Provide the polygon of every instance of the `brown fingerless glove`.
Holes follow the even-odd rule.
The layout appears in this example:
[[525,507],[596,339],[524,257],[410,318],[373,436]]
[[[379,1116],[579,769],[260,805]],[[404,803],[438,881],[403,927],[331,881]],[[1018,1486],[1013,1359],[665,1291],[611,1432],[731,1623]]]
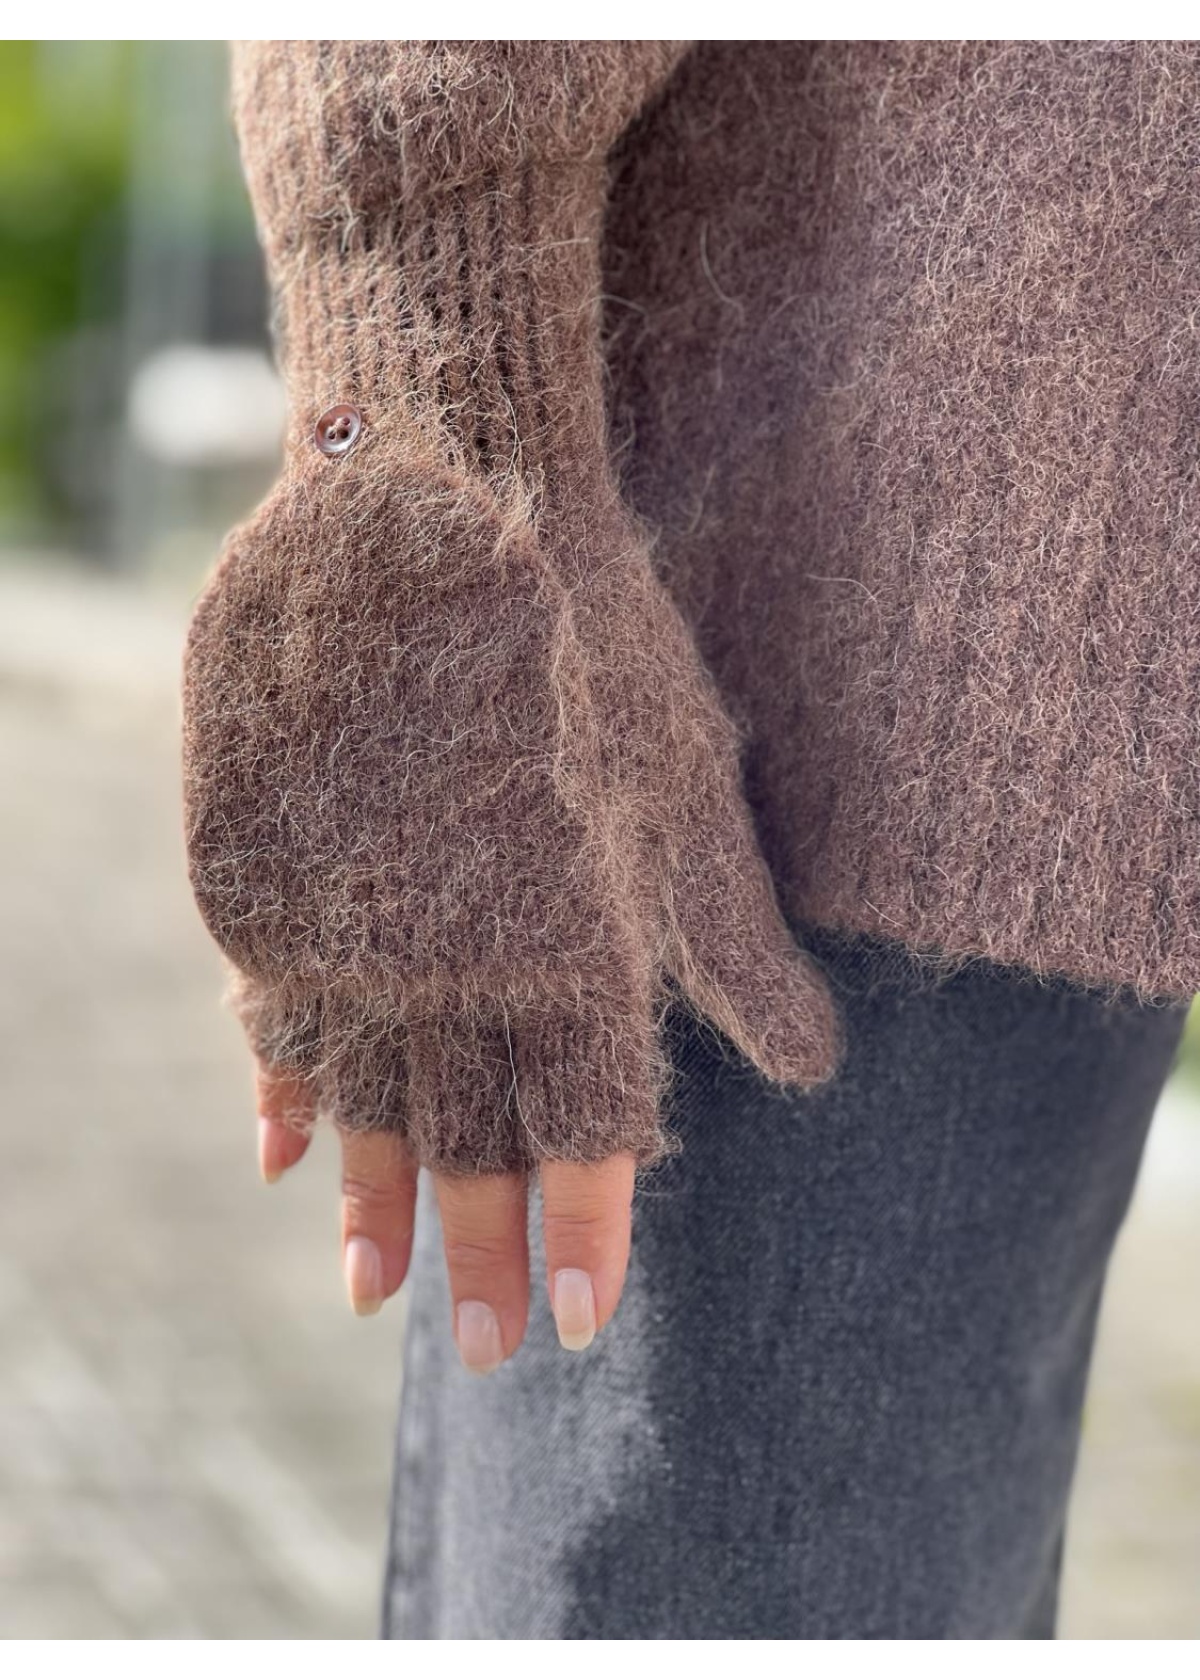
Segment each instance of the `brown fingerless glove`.
[[282,479],[257,515],[232,535],[192,623],[185,668],[185,777],[192,879],[203,915],[234,970],[234,1001],[262,1060],[300,1075],[321,1109],[343,1126],[398,1129],[423,1163],[463,1173],[527,1168],[544,1157],[593,1160],[627,1149],[647,1163],[663,1151],[658,1016],[673,990],[683,994],[774,1080],[807,1084],[831,1072],[838,1037],[828,994],[783,927],[739,790],[736,742],[677,612],[653,575],[643,539],[620,504],[608,464],[598,326],[598,247],[608,145],[674,58],[664,44],[274,44],[243,48],[235,74],[243,152],[282,313],[282,354],[294,420]]

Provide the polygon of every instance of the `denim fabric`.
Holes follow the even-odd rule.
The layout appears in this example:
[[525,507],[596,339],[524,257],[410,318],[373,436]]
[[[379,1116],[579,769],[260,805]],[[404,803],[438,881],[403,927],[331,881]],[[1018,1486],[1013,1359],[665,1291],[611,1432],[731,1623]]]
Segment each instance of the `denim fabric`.
[[673,1017],[675,1123],[686,1147],[638,1193],[629,1284],[617,1318],[583,1356],[558,1350],[535,1249],[535,1308],[526,1342],[510,1366],[482,1381],[458,1367],[435,1215],[424,1199],[410,1299],[384,1620],[386,1638],[991,1638],[1052,1636],[1060,1555],[1093,1330],[1107,1261],[1130,1196],[1148,1124],[1182,1030],[1183,1008],[1142,1006],[979,964],[936,979],[898,951],[826,937],[814,942],[844,1005],[849,1045],[843,1072],[827,1089],[801,1097],[773,1092],[707,1029]]

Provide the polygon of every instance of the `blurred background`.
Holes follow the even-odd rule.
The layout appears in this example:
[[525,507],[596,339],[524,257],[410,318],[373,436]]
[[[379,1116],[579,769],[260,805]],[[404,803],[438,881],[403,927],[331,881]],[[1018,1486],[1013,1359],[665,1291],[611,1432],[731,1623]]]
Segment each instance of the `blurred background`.
[[[356,1322],[344,1304],[338,1267],[334,1162],[326,1139],[292,1180],[267,1191],[256,1180],[250,1082],[237,1032],[218,1007],[219,968],[187,897],[178,809],[176,668],[186,613],[223,532],[271,481],[283,408],[266,341],[267,299],[227,115],[225,49],[216,43],[0,43],[0,1106],[0,1637],[373,1637],[399,1366],[399,1312]],[[1164,1102],[1109,1287],[1069,1536],[1063,1632],[1068,1637],[1200,1637],[1200,1028],[1196,1028]]]

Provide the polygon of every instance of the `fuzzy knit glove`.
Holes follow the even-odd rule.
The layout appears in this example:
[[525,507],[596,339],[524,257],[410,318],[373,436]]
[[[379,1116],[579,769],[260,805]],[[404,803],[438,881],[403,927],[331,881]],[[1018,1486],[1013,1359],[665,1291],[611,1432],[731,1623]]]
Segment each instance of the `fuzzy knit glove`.
[[671,995],[685,996],[773,1080],[807,1085],[831,1072],[838,1034],[829,997],[782,924],[739,790],[736,738],[614,485],[605,437],[598,253],[608,147],[677,56],[664,44],[254,43],[235,58],[237,107],[246,168],[281,309],[281,349],[293,419],[283,476],[264,506],[231,539],[193,619],[185,666],[185,777],[192,879],[204,917],[233,968],[235,1003],[262,1060],[300,1075],[319,1109],[344,1126],[397,1129],[425,1165],[463,1172],[527,1169],[544,1157],[595,1160],[626,1149],[647,1163],[663,1152],[658,1017]]

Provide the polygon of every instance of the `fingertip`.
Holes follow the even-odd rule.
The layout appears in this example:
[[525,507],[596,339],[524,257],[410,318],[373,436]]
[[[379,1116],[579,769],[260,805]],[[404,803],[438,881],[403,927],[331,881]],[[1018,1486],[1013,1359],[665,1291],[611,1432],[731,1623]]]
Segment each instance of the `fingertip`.
[[514,1354],[525,1336],[529,1306],[528,1187],[523,1175],[513,1173],[470,1177],[433,1173],[454,1312],[453,1334],[463,1365],[476,1374],[487,1375]]
[[345,1243],[343,1266],[348,1295],[352,1309],[357,1316],[372,1316],[381,1310],[385,1298],[383,1260],[377,1243],[364,1236],[352,1236]]
[[401,1288],[410,1263],[415,1219],[417,1167],[402,1138],[393,1133],[341,1131],[343,1271],[352,1308],[360,1316],[374,1315]]
[[275,1183],[304,1156],[309,1144],[309,1135],[279,1123],[260,1114],[258,1121],[258,1159],[260,1174],[267,1184]]
[[541,1176],[547,1278],[550,1300],[561,1344],[570,1351],[582,1351],[609,1322],[617,1310],[625,1280],[631,1244],[632,1206],[636,1175],[636,1158],[625,1152],[593,1164],[550,1160],[543,1165]]
[[552,1308],[560,1343],[566,1351],[582,1351],[591,1345],[598,1329],[595,1291],[590,1274],[582,1269],[565,1267],[555,1272],[551,1288]]
[[276,1160],[276,1134],[278,1130],[271,1121],[260,1115],[258,1119],[258,1160],[260,1175],[266,1184],[273,1184],[281,1177],[284,1169]]
[[456,1344],[464,1367],[475,1375],[484,1376],[489,1375],[498,1368],[513,1349],[506,1350],[499,1319],[489,1303],[473,1300],[461,1300],[455,1306],[454,1331]]

